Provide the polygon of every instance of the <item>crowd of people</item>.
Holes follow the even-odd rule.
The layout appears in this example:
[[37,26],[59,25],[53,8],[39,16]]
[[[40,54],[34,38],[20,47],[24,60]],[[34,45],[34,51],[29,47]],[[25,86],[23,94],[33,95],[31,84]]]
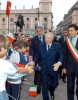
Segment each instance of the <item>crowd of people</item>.
[[[10,41],[6,36],[2,35],[0,35],[0,63],[2,67],[1,66],[0,73],[0,100],[13,100],[14,97],[16,100],[20,100],[20,93],[21,89],[20,87],[22,80],[21,78],[16,79],[12,79],[7,76],[11,75],[10,76],[15,74],[16,73],[26,73],[30,74],[34,73],[34,84],[38,86],[37,89],[37,94],[43,93],[42,94],[42,99],[45,100],[50,100],[49,96],[49,92],[52,99],[53,100],[55,99],[55,90],[59,84],[59,79],[60,79],[65,83],[67,83],[67,100],[74,100],[74,96],[75,80],[76,78],[76,90],[77,100],[78,100],[78,26],[75,24],[71,24],[66,31],[65,29],[64,32],[60,37],[58,41],[56,38],[53,34],[49,29],[46,29],[45,35],[43,29],[41,26],[37,26],[36,29],[36,36],[33,37],[29,42],[25,40],[27,39],[18,37],[23,35],[15,35],[15,38],[13,42]],[[17,66],[20,64],[21,67]],[[23,66],[24,64],[24,68]]]

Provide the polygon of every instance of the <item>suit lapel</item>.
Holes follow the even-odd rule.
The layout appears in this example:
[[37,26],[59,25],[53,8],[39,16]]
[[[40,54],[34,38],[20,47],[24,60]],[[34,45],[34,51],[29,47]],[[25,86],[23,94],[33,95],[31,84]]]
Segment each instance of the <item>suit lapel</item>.
[[44,45],[44,51],[47,56],[47,51],[46,42]]
[[65,43],[64,38],[63,36],[62,40],[63,44]]
[[40,41],[37,35],[36,40],[39,45],[40,43]]
[[45,38],[43,34],[43,44],[45,42]]
[[50,48],[48,53],[46,45],[45,43],[44,47],[44,51],[47,56],[50,56],[52,51],[53,51],[54,47],[53,49],[54,44],[53,42]]
[[[39,45],[41,42],[38,37],[39,36],[36,36],[36,40],[38,43]],[[45,42],[45,38],[43,34],[43,44]]]
[[54,52],[52,52],[53,50],[54,45],[53,47],[54,43],[52,43],[52,44],[49,51],[48,56],[52,55],[50,54]]

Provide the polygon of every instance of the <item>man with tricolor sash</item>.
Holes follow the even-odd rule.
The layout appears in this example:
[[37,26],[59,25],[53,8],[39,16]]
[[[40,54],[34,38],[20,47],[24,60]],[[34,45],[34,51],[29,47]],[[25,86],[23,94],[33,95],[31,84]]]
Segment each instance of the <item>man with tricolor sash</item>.
[[68,28],[68,30],[70,38],[66,40],[65,54],[64,61],[64,67],[63,72],[66,73],[67,73],[67,94],[68,100],[74,100],[74,95],[75,81],[76,78],[76,92],[77,100],[78,100],[78,26],[75,24],[71,24]]

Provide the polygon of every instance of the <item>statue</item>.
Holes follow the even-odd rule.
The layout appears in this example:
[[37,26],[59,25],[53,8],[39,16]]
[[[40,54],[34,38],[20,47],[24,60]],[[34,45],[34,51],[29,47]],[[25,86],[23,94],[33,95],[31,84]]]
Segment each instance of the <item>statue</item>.
[[22,29],[24,25],[24,22],[23,15],[19,14],[16,22],[15,21],[16,29],[16,33],[17,31],[17,26],[20,27],[19,31],[22,32]]

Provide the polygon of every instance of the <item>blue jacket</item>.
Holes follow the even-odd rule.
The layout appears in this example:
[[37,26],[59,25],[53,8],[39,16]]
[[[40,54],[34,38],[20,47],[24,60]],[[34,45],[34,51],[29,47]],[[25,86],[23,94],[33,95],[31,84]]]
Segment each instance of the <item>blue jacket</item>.
[[47,51],[46,44],[44,43],[39,46],[38,52],[34,59],[35,64],[36,63],[40,60],[41,72],[43,74],[45,74],[48,69],[49,73],[53,74],[54,76],[56,72],[53,70],[53,68],[54,66],[52,65],[58,62],[61,62],[62,64],[63,59],[63,55],[61,45],[59,43],[53,42],[52,43],[49,53],[47,53]]

